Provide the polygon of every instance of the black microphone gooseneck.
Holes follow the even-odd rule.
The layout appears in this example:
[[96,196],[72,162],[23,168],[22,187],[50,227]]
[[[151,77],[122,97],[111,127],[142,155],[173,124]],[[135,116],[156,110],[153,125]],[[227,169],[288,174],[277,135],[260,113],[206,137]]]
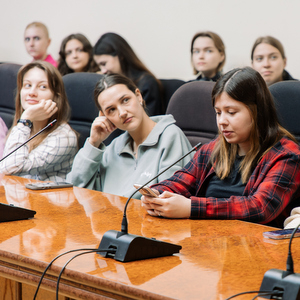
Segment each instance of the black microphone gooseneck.
[[295,229],[294,229],[290,238],[289,245],[288,255],[287,259],[286,268],[286,272],[285,276],[289,275],[294,273],[294,267],[292,255],[291,248],[292,241],[295,234],[300,225],[300,224],[297,225]]
[[165,172],[180,161],[194,151],[197,151],[200,147],[202,143],[200,142],[195,146],[187,153],[181,157],[176,161],[172,164],[163,170],[158,174],[140,187],[135,191],[129,197],[126,202],[124,209],[123,220],[122,219],[121,232],[127,235],[128,231],[127,212],[127,207],[131,198],[141,189],[157,178],[162,174]]
[[[288,300],[296,300],[300,299],[300,274],[294,272],[293,260],[291,250],[291,246],[293,238],[300,224],[293,230],[290,238],[289,245],[288,255],[286,265],[286,271],[281,270],[277,269],[272,269],[268,270],[265,274],[261,285],[260,290],[261,291],[267,290],[272,292],[276,292],[276,291],[281,293],[281,298],[277,299]],[[270,296],[266,298],[271,299]]]
[[39,131],[34,135],[26,141],[16,148],[1,159],[0,158],[0,162],[7,158],[9,156],[20,148],[26,144],[38,135],[48,128],[53,126],[54,123],[58,121],[55,119],[51,122],[45,127]]
[[[133,261],[143,259],[159,257],[172,255],[179,252],[182,247],[178,245],[159,241],[154,238],[148,238],[131,234],[128,234],[128,225],[126,213],[128,204],[134,194],[144,187],[192,152],[198,150],[201,144],[201,141],[187,153],[144,184],[133,193],[127,200],[124,209],[121,231],[109,230],[103,236],[99,246],[99,254],[105,257],[110,257],[123,262]],[[101,251],[100,249],[112,249],[116,251],[113,254],[108,252]]]

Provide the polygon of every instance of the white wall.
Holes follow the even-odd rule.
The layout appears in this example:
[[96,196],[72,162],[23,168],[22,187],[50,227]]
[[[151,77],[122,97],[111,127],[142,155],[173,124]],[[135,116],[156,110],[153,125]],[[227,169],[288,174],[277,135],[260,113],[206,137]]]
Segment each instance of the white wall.
[[101,34],[109,31],[118,33],[124,37],[151,71],[159,78],[178,78],[186,80],[194,78],[191,67],[189,50],[192,37],[197,31],[208,30],[214,31],[221,36],[226,46],[227,60],[224,71],[241,66],[250,65],[250,52],[253,43],[258,36],[265,35],[272,35],[280,40],[285,48],[287,59],[287,69],[294,78],[300,79],[300,62],[299,58],[300,48],[299,34],[300,28],[300,0],[207,0],[121,0],[54,0],[50,1],[40,0],[13,0],[9,1],[1,0],[0,61],[7,61],[24,64],[32,60],[26,51],[23,42],[23,36],[26,25],[33,21],[40,21],[46,24],[49,30],[52,41],[48,51],[57,59],[61,40],[69,34],[79,32],[85,34],[93,46]]

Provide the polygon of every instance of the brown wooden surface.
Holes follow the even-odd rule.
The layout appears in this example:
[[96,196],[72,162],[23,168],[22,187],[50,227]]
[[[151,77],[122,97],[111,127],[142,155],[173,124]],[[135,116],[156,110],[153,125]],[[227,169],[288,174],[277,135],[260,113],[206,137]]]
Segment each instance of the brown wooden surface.
[[[151,217],[141,208],[139,200],[132,200],[128,207],[129,232],[135,234],[181,245],[182,249],[179,254],[173,256],[125,263],[118,262],[112,259],[106,259],[95,253],[83,255],[72,261],[64,272],[60,286],[61,299],[68,297],[75,299],[191,299],[216,300],[224,299],[236,293],[259,289],[264,273],[271,268],[285,269],[288,246],[288,240],[273,241],[263,238],[262,233],[274,228],[240,221],[214,220],[171,220]],[[0,287],[2,291],[2,299],[32,299],[36,286],[41,274],[52,259],[65,251],[82,248],[97,248],[104,233],[111,229],[120,230],[123,210],[126,198],[75,187],[43,191],[33,191],[26,189],[24,185],[33,181],[18,177],[0,175],[0,202],[31,209],[37,212],[34,219],[0,223]],[[74,253],[58,259],[50,269],[42,286],[41,295],[49,293],[54,297],[57,277],[62,267]],[[300,273],[300,239],[294,239],[292,248],[294,256],[295,271]],[[237,299],[252,299],[254,295],[246,295]],[[38,299],[52,299],[47,296],[39,296]]]

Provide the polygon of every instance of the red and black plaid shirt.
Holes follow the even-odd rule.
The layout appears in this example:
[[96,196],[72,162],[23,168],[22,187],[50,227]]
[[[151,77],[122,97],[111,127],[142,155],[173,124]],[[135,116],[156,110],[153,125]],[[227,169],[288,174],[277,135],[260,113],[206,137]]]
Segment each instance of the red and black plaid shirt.
[[203,145],[201,149],[197,151],[192,160],[182,169],[178,171],[170,178],[152,186],[161,192],[168,191],[180,194],[191,199],[191,218],[198,219],[210,218],[213,219],[236,219],[282,227],[284,219],[288,216],[292,208],[300,205],[300,147],[295,143],[287,138],[284,138],[268,151],[258,163],[246,185],[242,196],[232,196],[229,198],[221,198],[205,197],[206,188],[209,182],[210,175],[214,173],[214,169],[208,162],[216,141]]

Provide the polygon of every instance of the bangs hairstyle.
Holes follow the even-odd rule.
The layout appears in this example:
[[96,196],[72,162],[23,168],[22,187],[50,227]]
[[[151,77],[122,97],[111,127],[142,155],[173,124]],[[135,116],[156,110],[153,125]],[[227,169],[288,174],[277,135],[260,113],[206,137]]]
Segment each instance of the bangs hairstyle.
[[75,73],[73,72],[75,71],[68,67],[67,63],[66,62],[66,55],[65,51],[66,45],[69,41],[75,39],[82,43],[83,49],[82,47],[83,52],[85,52],[89,54],[89,60],[82,72],[96,72],[100,70],[93,58],[93,49],[91,44],[87,38],[82,34],[78,33],[75,34],[72,34],[66,37],[62,42],[60,47],[58,65],[58,69],[61,74],[64,75],[71,73]]
[[70,108],[66,94],[63,82],[61,75],[55,67],[49,63],[44,61],[34,61],[22,67],[19,71],[17,77],[17,89],[15,105],[15,114],[13,124],[13,126],[17,125],[17,121],[21,116],[24,110],[21,104],[21,90],[23,86],[23,80],[26,73],[30,70],[34,68],[38,68],[45,72],[48,80],[48,84],[50,89],[53,94],[53,99],[50,99],[56,103],[58,110],[54,115],[49,118],[48,123],[52,122],[56,118],[57,122],[34,139],[30,145],[30,150],[31,150],[41,143],[42,140],[50,133],[63,123],[68,123],[70,116]]
[[[253,170],[257,163],[267,151],[277,143],[283,136],[287,136],[294,141],[296,141],[294,137],[286,130],[280,126],[278,119],[274,102],[271,94],[262,76],[256,71],[249,67],[233,69],[228,72],[218,80],[212,91],[212,102],[213,106],[220,95],[224,92],[233,99],[243,103],[247,106],[252,117],[252,128],[250,132],[250,142],[251,148],[242,161],[240,168],[242,182],[246,184]],[[220,132],[219,138],[211,157],[211,163],[215,165],[215,169],[217,176],[221,179],[225,179],[229,174],[231,170],[238,153],[238,144],[229,144]]]
[[[138,89],[134,82],[130,79],[120,74],[107,74],[109,75],[104,75],[96,85],[94,91],[94,100],[97,107],[101,112],[103,110],[102,109],[98,101],[98,98],[101,93],[105,90],[115,85],[122,84],[126,86],[129,90],[135,94],[136,90]],[[143,107],[145,110],[145,103],[143,99]]]
[[[217,34],[213,32],[209,31],[205,31],[203,32],[199,32],[194,35],[193,40],[192,38],[190,53],[191,51],[191,56],[193,55],[193,51],[194,45],[195,40],[199,37],[208,37],[212,39],[214,43],[215,46],[220,53],[224,55],[224,58],[222,62],[220,63],[219,64],[216,71],[219,72],[221,72],[225,64],[226,59],[225,46],[220,36]],[[194,75],[197,75],[199,72],[193,67],[193,71]]]
[[254,53],[255,50],[258,45],[263,43],[268,44],[276,48],[280,53],[283,59],[285,59],[286,58],[284,48],[281,42],[277,39],[271,36],[263,36],[265,37],[261,37],[257,38],[252,48],[251,55],[251,61],[253,61],[253,57]]

